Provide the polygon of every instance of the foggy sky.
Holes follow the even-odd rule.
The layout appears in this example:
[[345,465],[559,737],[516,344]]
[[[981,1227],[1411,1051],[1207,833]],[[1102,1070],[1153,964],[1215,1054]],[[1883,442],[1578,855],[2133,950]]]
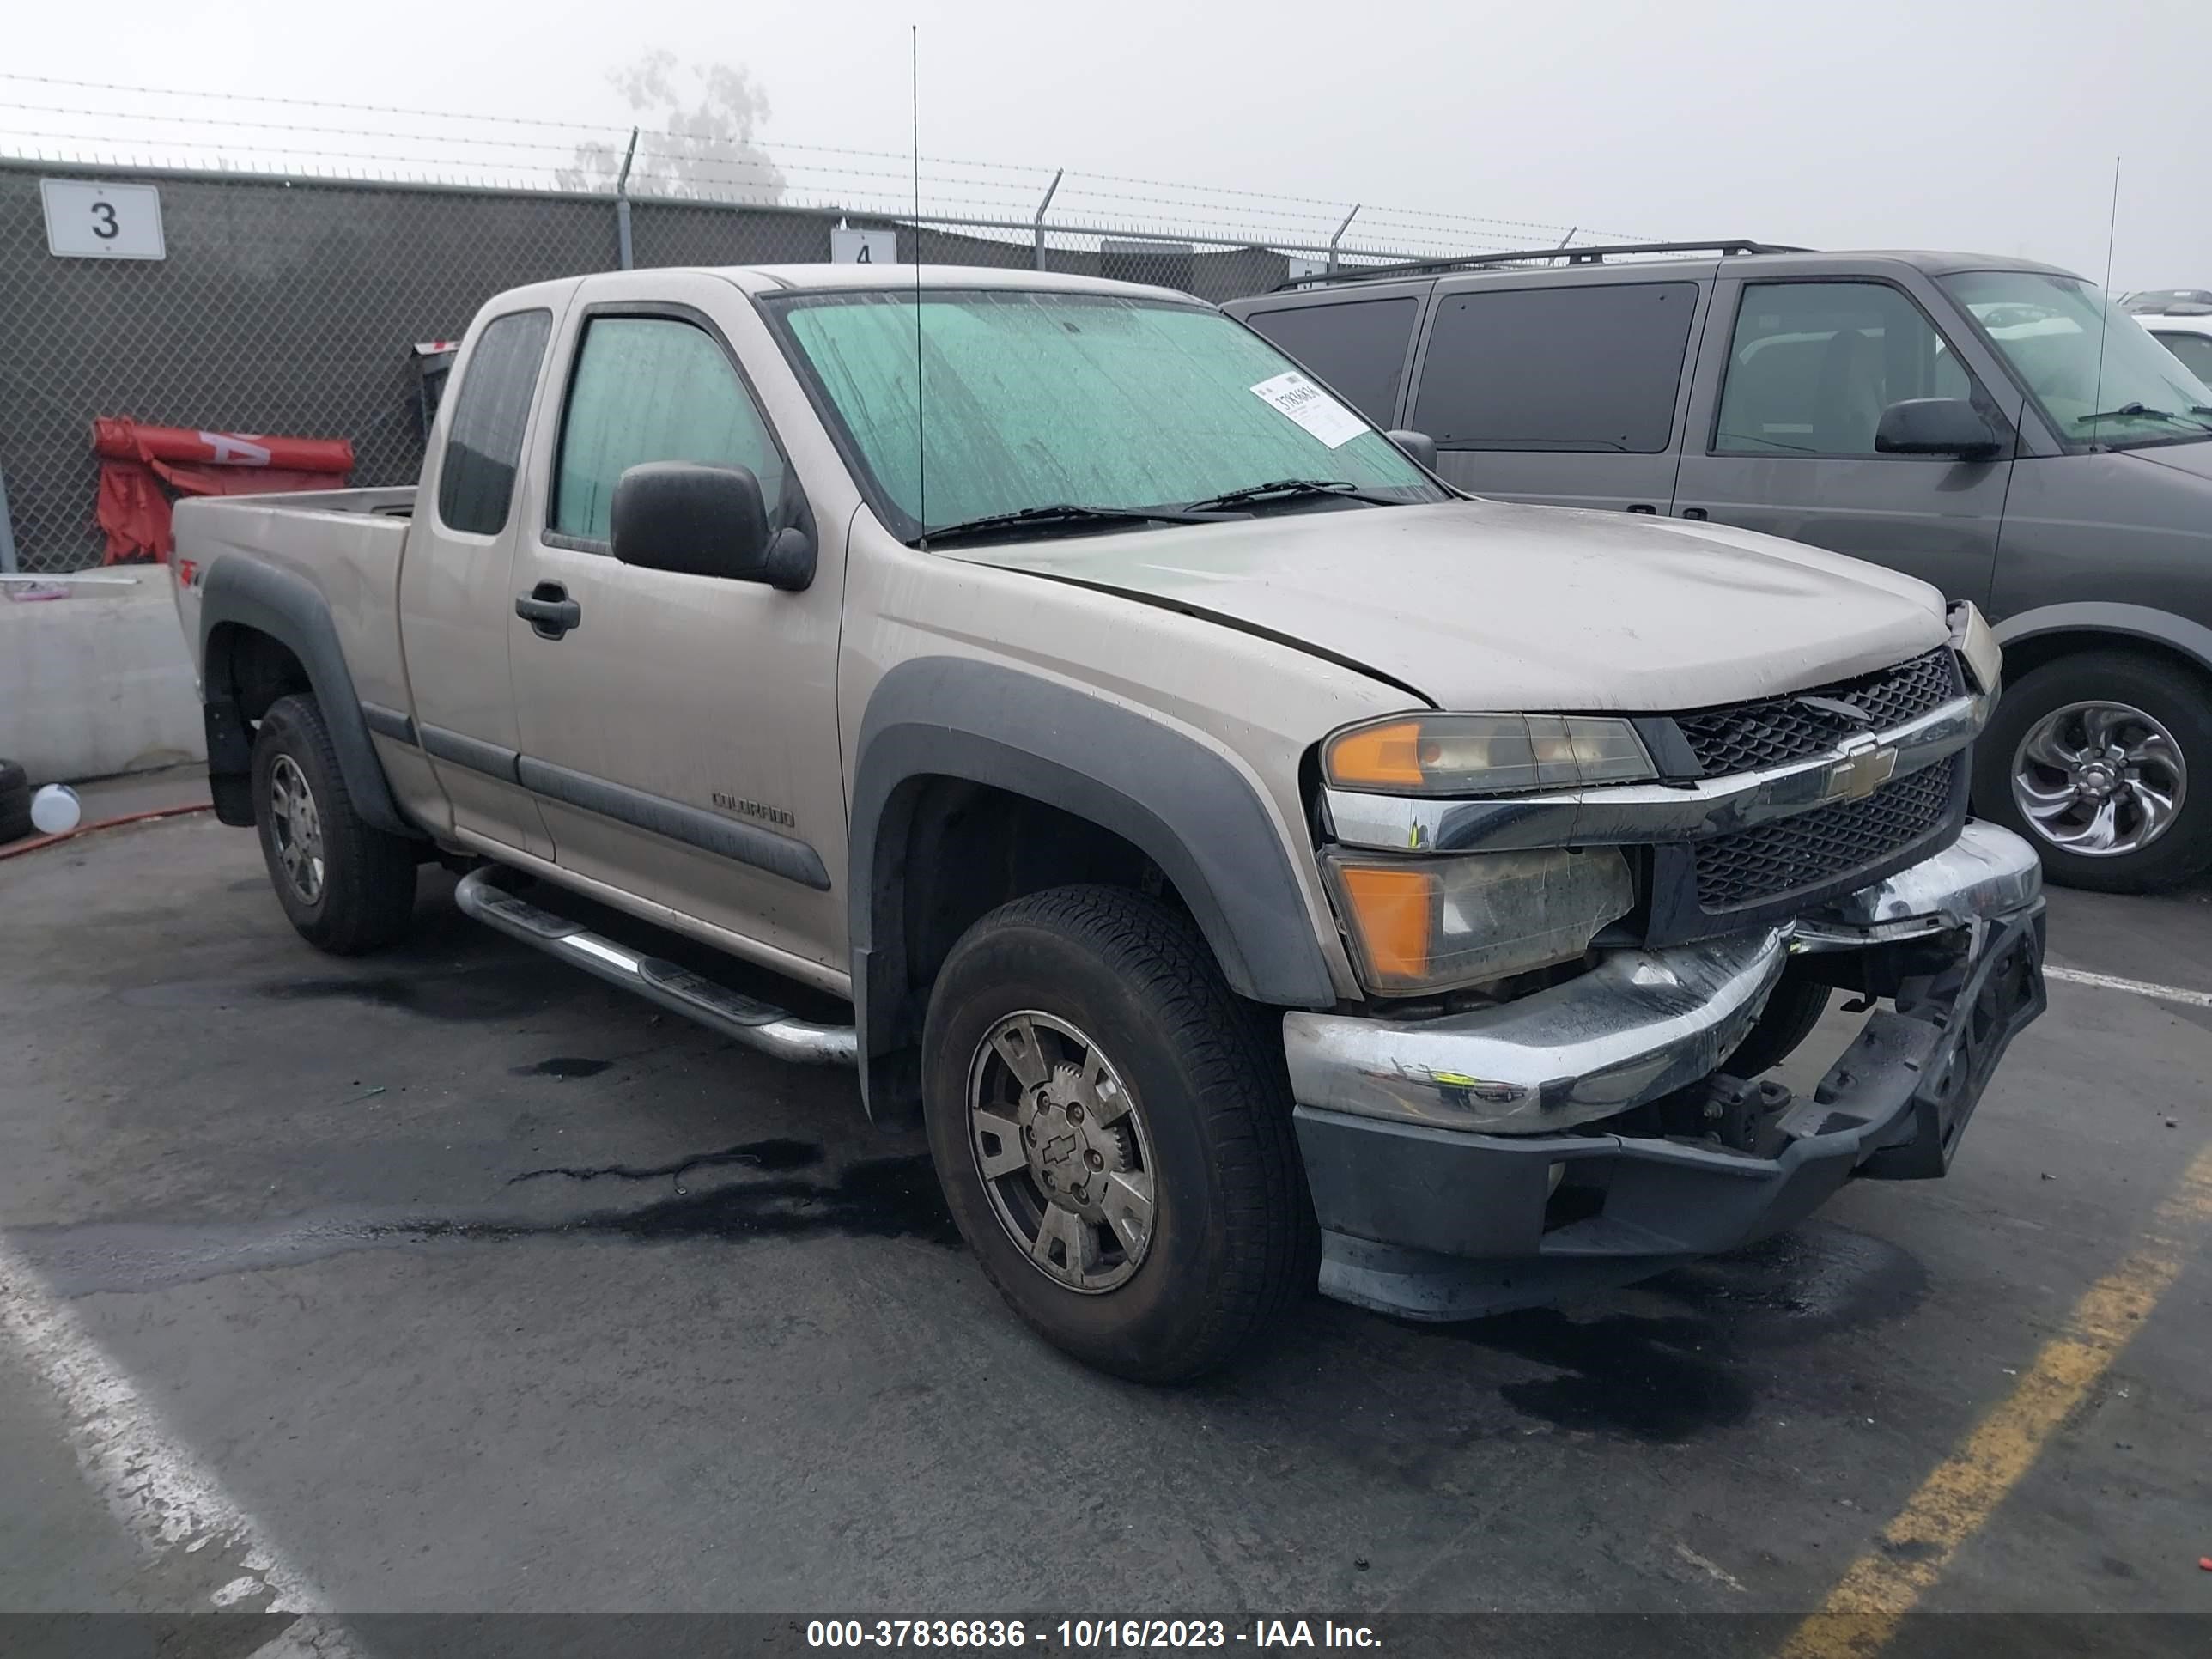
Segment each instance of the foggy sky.
[[748,68],[773,101],[763,141],[908,149],[908,23],[920,24],[923,152],[1676,237],[1743,235],[1829,247],[1921,246],[2029,255],[2103,278],[2113,156],[2123,155],[2113,286],[2212,286],[2207,163],[2212,160],[2212,3],[1857,0],[1686,0],[1644,6],[1595,0],[1392,6],[1291,0],[1271,5],[830,0],[808,4],[384,0],[374,7],[191,8],[167,0],[106,0],[99,7],[17,7],[9,24],[5,67],[58,76],[585,120],[627,121],[605,71],[654,46]]

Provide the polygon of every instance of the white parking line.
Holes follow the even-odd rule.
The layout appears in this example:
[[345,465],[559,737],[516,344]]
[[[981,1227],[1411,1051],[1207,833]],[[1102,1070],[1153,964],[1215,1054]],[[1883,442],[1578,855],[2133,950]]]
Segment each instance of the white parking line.
[[2078,969],[2045,963],[2045,978],[2195,1006],[2212,1008],[2212,993]]
[[[128,1535],[156,1559],[219,1546],[243,1571],[210,1594],[210,1607],[239,1607],[267,1592],[261,1611],[315,1613],[328,1607],[323,1591],[270,1540],[261,1525],[223,1490],[218,1480],[167,1426],[155,1409],[85,1331],[72,1309],[56,1298],[19,1255],[0,1240],[0,1327],[26,1365],[53,1394],[84,1477]],[[325,1626],[317,1652],[331,1656],[346,1650],[327,1642],[337,1631]]]

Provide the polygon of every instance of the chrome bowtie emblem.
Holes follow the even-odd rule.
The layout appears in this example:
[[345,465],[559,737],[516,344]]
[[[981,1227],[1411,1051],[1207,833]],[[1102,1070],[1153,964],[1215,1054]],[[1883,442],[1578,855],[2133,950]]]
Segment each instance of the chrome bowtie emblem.
[[1822,799],[1826,802],[1863,799],[1888,781],[1896,770],[1897,750],[1880,745],[1871,736],[1856,736],[1844,741],[1844,756],[1828,769]]

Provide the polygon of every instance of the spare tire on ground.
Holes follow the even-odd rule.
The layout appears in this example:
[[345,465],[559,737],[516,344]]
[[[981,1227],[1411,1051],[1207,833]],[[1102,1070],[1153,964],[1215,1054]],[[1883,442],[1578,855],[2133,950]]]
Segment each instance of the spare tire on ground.
[[32,792],[24,769],[15,761],[0,759],[0,845],[29,836],[33,829],[30,811]]

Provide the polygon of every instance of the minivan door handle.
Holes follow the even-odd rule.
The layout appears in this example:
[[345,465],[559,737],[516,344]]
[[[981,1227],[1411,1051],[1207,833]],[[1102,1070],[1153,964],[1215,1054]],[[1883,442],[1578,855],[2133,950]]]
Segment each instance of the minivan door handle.
[[1703,507],[1691,507],[1681,509],[1680,516],[1685,520],[1698,521],[1707,520],[1709,517],[1708,510]]
[[1629,514],[1644,515],[1656,515],[1656,509],[1654,505],[1647,503],[1635,503],[1628,506],[1626,509]]
[[528,593],[518,596],[514,605],[516,616],[532,623],[533,632],[540,638],[556,641],[580,624],[580,606],[559,582],[544,581],[536,585]]

